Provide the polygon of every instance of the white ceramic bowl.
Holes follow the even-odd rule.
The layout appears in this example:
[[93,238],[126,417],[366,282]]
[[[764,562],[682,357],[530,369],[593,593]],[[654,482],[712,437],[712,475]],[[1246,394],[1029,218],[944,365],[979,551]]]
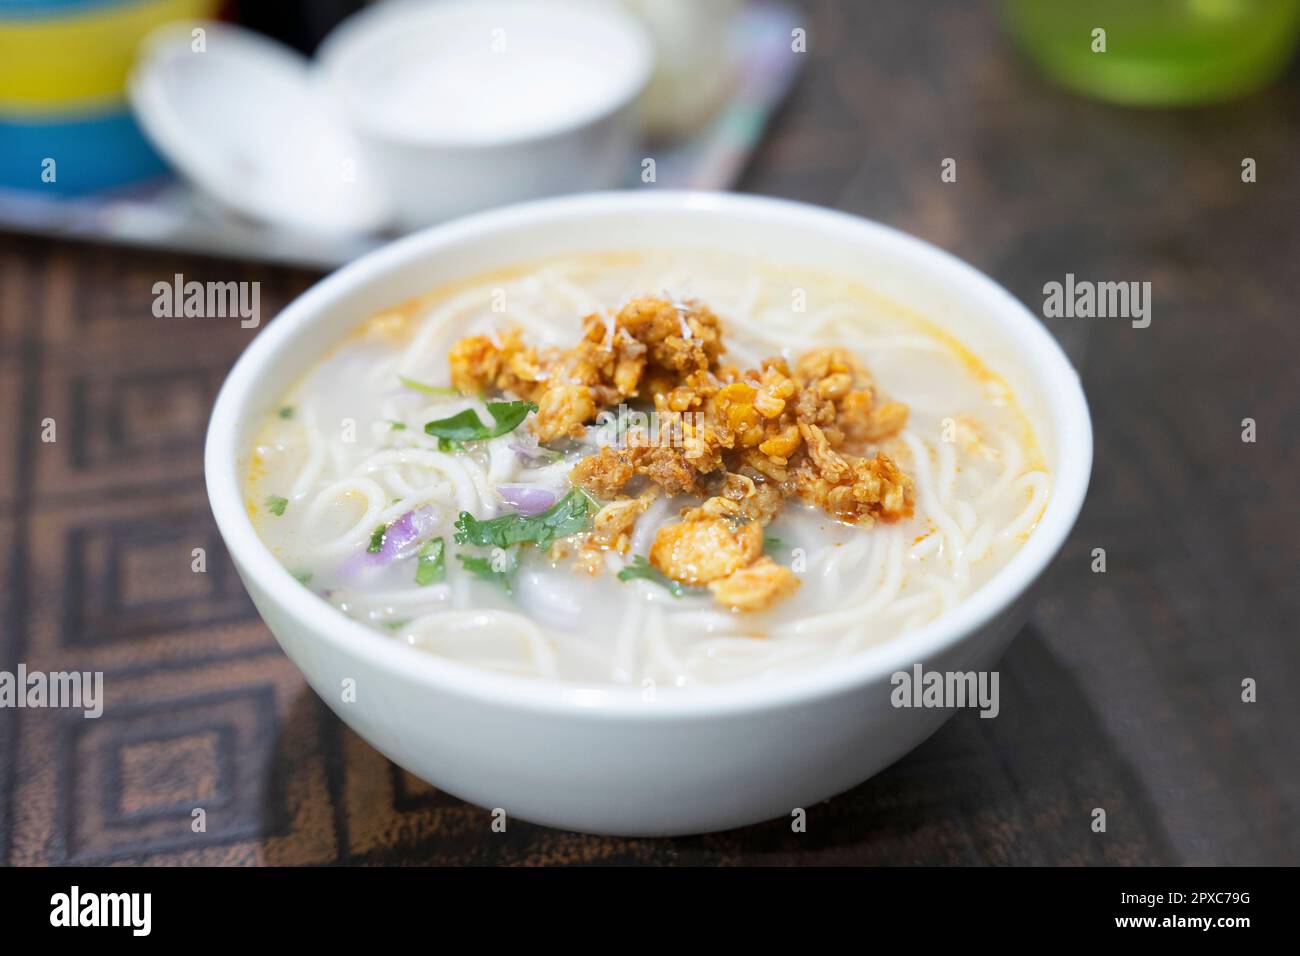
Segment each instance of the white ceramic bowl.
[[[351,264],[315,285],[284,310],[251,344],[230,374],[217,400],[206,442],[206,479],[216,520],[239,573],[272,632],[320,696],[358,733],[397,763],[453,795],[530,821],[580,831],[628,835],[670,835],[718,830],[791,814],[856,785],[915,747],[951,715],[949,711],[893,708],[890,675],[917,664],[939,671],[991,669],[1026,617],[1034,583],[1063,544],[1084,500],[1091,464],[1091,425],[1078,377],[1044,326],[1007,292],[969,266],[919,239],[853,216],[783,201],[729,194],[622,192],[542,201],[474,216],[408,237]],[[724,249],[855,277],[953,332],[1010,382],[1034,423],[1053,478],[1053,493],[1037,530],[1005,567],[959,606],[929,625],[846,660],[767,679],[706,688],[662,690],[648,700],[638,689],[544,681],[482,671],[417,651],[340,614],[294,580],[257,537],[244,506],[241,479],[253,434],[289,385],[362,318],[444,282],[552,254],[667,247]],[[345,680],[356,681],[356,701],[344,704],[341,689]]]
[[654,50],[649,35],[637,20],[611,3],[594,0],[443,0],[437,3],[396,0],[366,10],[348,19],[327,37],[316,57],[358,143],[366,177],[389,195],[395,222],[404,227],[419,226],[490,206],[550,195],[614,187],[630,180],[638,168],[634,153],[639,131],[635,105],[653,70]]

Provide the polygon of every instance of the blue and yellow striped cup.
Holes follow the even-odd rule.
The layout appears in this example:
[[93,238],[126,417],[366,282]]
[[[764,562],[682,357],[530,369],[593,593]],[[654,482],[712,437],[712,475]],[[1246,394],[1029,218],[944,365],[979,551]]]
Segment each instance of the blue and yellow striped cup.
[[138,130],[125,98],[126,79],[141,39],[156,27],[175,20],[208,18],[215,15],[219,0],[0,0],[0,186],[68,194],[80,194],[149,178],[162,173],[166,167]]

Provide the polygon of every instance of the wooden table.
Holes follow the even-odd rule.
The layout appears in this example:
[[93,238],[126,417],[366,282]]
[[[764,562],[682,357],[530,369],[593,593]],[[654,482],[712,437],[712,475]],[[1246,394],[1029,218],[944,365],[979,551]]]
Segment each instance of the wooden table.
[[[1149,329],[1118,320],[1065,319],[1051,323],[1079,364],[1095,417],[1096,456],[1090,500],[1033,616],[1002,664],[1001,717],[959,716],[903,761],[850,793],[811,809],[805,835],[782,822],[678,841],[593,838],[517,823],[494,835],[489,817],[396,769],[331,715],[276,646],[238,584],[208,512],[200,466],[206,418],[218,384],[251,335],[234,321],[153,318],[151,285],[178,272],[198,281],[260,280],[267,315],[315,280],[310,273],[0,235],[0,670],[104,670],[108,709],[98,721],[49,710],[0,711],[0,858],[12,863],[404,863],[1239,864],[1300,862],[1300,655],[1297,651],[1297,379],[1296,264],[1300,259],[1300,83],[1294,74],[1270,91],[1231,105],[1188,112],[1136,112],[1085,101],[1047,86],[1014,54],[988,9],[963,2],[812,3],[804,77],[746,175],[743,188],[839,207],[910,230],[975,263],[1039,311],[1045,281],[1078,278],[1151,281],[1155,303]],[[193,547],[207,548],[208,573],[191,573]],[[1258,183],[1241,182],[1242,158],[1258,161]],[[191,808],[207,808],[207,832],[192,832]],[[957,182],[940,181],[941,161],[957,159]],[[1241,701],[1243,678],[1258,682],[1258,702]],[[1258,441],[1242,442],[1242,419],[1257,421]],[[1089,828],[1098,806],[1108,814],[1105,834]],[[1108,555],[1104,575],[1089,568],[1097,547]],[[40,441],[45,418],[56,421],[56,442]]]

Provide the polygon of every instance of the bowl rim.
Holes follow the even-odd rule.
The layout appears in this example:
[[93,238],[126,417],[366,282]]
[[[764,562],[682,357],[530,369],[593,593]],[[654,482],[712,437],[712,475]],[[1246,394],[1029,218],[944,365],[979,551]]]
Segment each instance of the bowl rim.
[[[630,12],[616,6],[587,0],[553,0],[542,15],[528,0],[444,0],[432,5],[416,0],[392,0],[351,14],[324,38],[315,56],[323,81],[334,90],[353,130],[377,142],[427,149],[477,151],[540,143],[574,134],[620,113],[635,102],[649,84],[655,65],[655,46],[645,26]],[[427,23],[473,16],[492,23],[492,18],[519,14],[553,24],[557,17],[568,17],[567,26],[579,21],[594,23],[616,35],[627,45],[612,87],[593,104],[543,128],[487,136],[398,130],[372,118],[352,80],[358,56],[393,33],[409,30],[412,16]]]
[[[922,239],[856,215],[783,199],[738,194],[679,191],[620,191],[538,200],[473,215],[419,231],[361,257],[317,282],[286,306],[247,346],[224,381],[213,408],[205,443],[205,477],[211,507],[224,543],[237,564],[262,584],[263,593],[310,634],[345,656],[359,656],[396,678],[419,681],[435,692],[537,712],[655,720],[707,715],[721,716],[804,704],[863,686],[932,658],[970,638],[1024,594],[1060,551],[1083,505],[1092,465],[1092,427],[1078,374],[1046,327],[1016,298],[973,266]],[[1005,311],[1007,320],[1018,326],[1015,340],[1029,372],[1053,387],[1043,389],[1047,421],[1056,434],[1059,461],[1053,472],[1053,491],[1036,531],[1000,570],[951,610],[916,630],[865,649],[849,657],[810,665],[788,673],[686,688],[662,687],[647,695],[640,686],[571,682],[494,672],[417,650],[347,617],[297,582],[258,536],[247,512],[237,465],[243,410],[251,391],[331,302],[439,250],[524,225],[614,212],[705,213],[776,224],[793,222],[851,239],[865,237],[898,245],[908,255],[933,260],[964,293]]]

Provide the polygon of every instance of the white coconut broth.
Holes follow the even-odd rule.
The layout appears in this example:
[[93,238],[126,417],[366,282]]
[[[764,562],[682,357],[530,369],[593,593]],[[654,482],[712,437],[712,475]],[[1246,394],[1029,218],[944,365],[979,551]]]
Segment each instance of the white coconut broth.
[[[470,280],[366,320],[293,388],[261,427],[247,470],[247,502],[258,533],[288,570],[339,611],[426,652],[493,669],[562,680],[683,687],[758,676],[849,655],[930,622],[963,600],[1006,563],[1035,529],[1051,489],[1033,432],[1007,386],[960,344],[902,309],[849,282],[714,253],[666,252],[568,257]],[[801,583],[794,595],[763,612],[735,612],[715,604],[706,592],[675,595],[656,581],[616,577],[635,555],[646,555],[657,530],[699,499],[658,499],[636,524],[629,553],[606,552],[603,572],[590,576],[532,546],[496,558],[509,572],[510,591],[465,569],[456,555],[486,557],[483,549],[455,543],[455,521],[461,512],[488,519],[514,510],[504,497],[563,498],[573,463],[615,437],[611,423],[591,426],[586,438],[545,449],[530,444],[527,423],[510,433],[445,452],[423,425],[472,407],[489,422],[482,400],[419,388],[449,385],[448,348],[461,337],[520,328],[529,345],[569,347],[579,338],[582,316],[609,313],[634,295],[659,294],[704,302],[722,319],[727,361],[748,368],[775,354],[791,360],[818,346],[847,346],[866,364],[884,396],[910,406],[904,431],[880,445],[915,482],[916,504],[912,518],[862,527],[843,525],[794,499],[766,530],[768,554],[797,572]],[[443,580],[420,584],[420,553],[434,537],[443,539]],[[390,528],[377,552],[375,528]]]

